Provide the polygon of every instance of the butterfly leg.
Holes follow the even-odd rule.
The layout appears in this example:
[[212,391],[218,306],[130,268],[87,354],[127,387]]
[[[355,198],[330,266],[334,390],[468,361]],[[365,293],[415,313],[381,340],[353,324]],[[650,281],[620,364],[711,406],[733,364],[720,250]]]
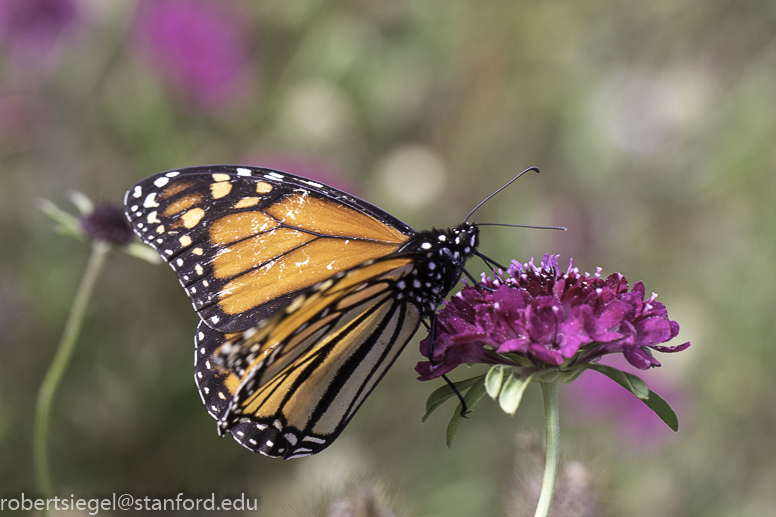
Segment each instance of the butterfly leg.
[[498,268],[504,270],[508,269],[507,267],[500,264],[494,260],[476,250],[474,254],[484,261],[488,268],[493,269]]
[[[434,366],[433,353],[433,346],[436,335],[436,323],[437,321],[436,314],[433,314],[430,319],[430,325],[424,322],[430,332],[429,339],[429,346],[428,355],[430,363]],[[444,374],[440,375],[452,390],[459,400],[462,406],[461,413],[460,413],[462,417],[467,418],[467,414],[470,412],[462,395],[451,380]]]

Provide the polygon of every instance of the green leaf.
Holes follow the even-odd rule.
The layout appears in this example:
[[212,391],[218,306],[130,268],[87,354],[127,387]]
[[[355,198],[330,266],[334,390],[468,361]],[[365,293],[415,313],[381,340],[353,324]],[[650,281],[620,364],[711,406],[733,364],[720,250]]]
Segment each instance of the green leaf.
[[512,373],[504,384],[499,400],[499,404],[503,411],[510,415],[514,415],[520,404],[524,391],[537,371],[528,375],[520,374],[516,375]]
[[674,431],[678,431],[679,424],[677,415],[675,413],[668,403],[653,391],[649,390],[648,398],[641,400],[651,409]]
[[570,383],[577,379],[587,368],[583,367],[574,367],[573,369],[560,371],[558,379],[561,382],[566,383]]
[[493,365],[487,373],[485,379],[485,387],[488,394],[494,401],[498,396],[501,389],[504,378],[511,368],[505,365]]
[[62,234],[74,237],[83,241],[83,235],[80,229],[78,218],[71,214],[61,209],[48,199],[39,199],[37,202],[38,208],[51,219],[57,223],[57,231]]
[[[448,399],[455,395],[454,390],[447,384],[444,385],[432,392],[426,403],[426,412],[422,418],[422,422],[425,422],[432,412]],[[484,375],[474,377],[453,383],[460,393],[461,392],[480,381],[486,376]]]
[[649,389],[644,381],[634,375],[618,370],[615,368],[595,363],[588,363],[587,368],[600,372],[615,381],[640,399],[651,409],[674,431],[678,431],[679,424],[677,416],[668,403],[657,394]]
[[81,214],[83,216],[87,216],[92,213],[94,209],[94,205],[92,201],[83,193],[79,191],[69,191],[68,196],[73,204],[74,204]]
[[124,247],[123,250],[128,254],[146,261],[152,264],[158,264],[162,263],[162,260],[158,253],[153,249],[146,245],[135,242],[133,242]]
[[613,367],[596,363],[588,363],[585,367],[599,372],[605,375],[619,384],[640,399],[645,400],[649,397],[650,392],[646,383],[638,377],[629,373],[619,370]]
[[[464,396],[464,400],[468,410],[473,409],[475,405],[479,402],[486,393],[484,382],[479,382],[471,387]],[[453,439],[458,428],[464,417],[461,413],[463,408],[461,404],[459,403],[453,416],[448,425],[446,435],[446,442],[448,447],[451,447]],[[484,379],[484,376],[480,376],[479,379]]]

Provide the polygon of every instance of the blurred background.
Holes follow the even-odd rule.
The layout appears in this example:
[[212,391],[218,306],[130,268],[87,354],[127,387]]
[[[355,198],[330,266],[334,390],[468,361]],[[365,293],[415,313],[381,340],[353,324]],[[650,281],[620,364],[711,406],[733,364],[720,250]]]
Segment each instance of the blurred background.
[[[316,179],[361,196],[419,229],[457,224],[475,204],[527,166],[540,166],[542,174],[525,176],[479,211],[475,221],[568,226],[568,232],[501,228],[483,228],[481,250],[502,262],[558,253],[585,271],[621,272],[632,282],[643,279],[683,328],[675,343],[694,342],[687,352],[659,357],[664,367],[639,374],[678,411],[681,430],[675,434],[616,385],[590,371],[561,391],[565,497],[579,497],[563,515],[694,516],[761,516],[776,513],[776,326],[774,322],[776,243],[776,8],[772,1],[656,1],[288,0],[280,2],[205,0],[102,1],[98,0],[0,0],[0,485],[4,497],[34,492],[31,445],[35,398],[60,336],[88,255],[88,245],[57,234],[35,203],[43,197],[71,210],[66,192],[79,189],[95,200],[119,203],[128,186],[157,171],[215,162],[269,166]],[[452,402],[420,425],[426,397],[440,384],[415,381],[420,332],[335,444],[319,456],[286,462],[251,454],[229,438],[219,439],[193,383],[193,331],[198,320],[171,270],[113,251],[98,284],[76,353],[56,397],[51,426],[51,470],[58,493],[86,497],[125,492],[141,495],[251,495],[260,499],[259,515],[337,515],[331,509],[376,499],[389,515],[466,517],[534,514],[529,490],[539,475],[544,418],[539,388],[531,386],[516,417],[507,417],[488,399],[480,403],[448,450],[443,441]],[[483,373],[474,368],[453,378]]]

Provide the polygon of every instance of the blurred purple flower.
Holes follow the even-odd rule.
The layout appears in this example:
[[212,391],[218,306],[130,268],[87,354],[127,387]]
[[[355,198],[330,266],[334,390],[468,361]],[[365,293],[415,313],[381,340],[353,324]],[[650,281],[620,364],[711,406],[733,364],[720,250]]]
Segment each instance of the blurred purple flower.
[[103,203],[95,206],[91,213],[81,218],[79,222],[81,230],[86,234],[95,240],[106,241],[116,244],[128,244],[133,239],[133,233],[125,216],[123,211],[120,207],[110,203]]
[[[641,451],[647,452],[659,447],[675,435],[649,407],[608,377],[595,373],[583,372],[581,376],[573,382],[573,386],[564,386],[563,400],[568,412],[572,424],[594,424],[606,420],[615,423],[620,431],[616,435],[627,443],[627,450],[632,452]],[[685,392],[677,389],[660,376],[645,375],[652,389],[659,391],[676,408],[685,413],[687,408]],[[617,355],[602,362],[621,370],[628,371],[628,364],[623,360],[617,360]]]
[[[493,278],[483,277],[482,283],[473,287],[467,285],[457,293],[438,315],[432,361],[419,362],[416,368],[421,380],[428,380],[446,373],[462,363],[518,364],[518,357],[534,366],[543,367],[563,366],[569,368],[579,364],[596,360],[606,354],[621,353],[630,364],[642,370],[661,365],[652,355],[649,349],[665,352],[677,352],[689,347],[689,342],[674,347],[658,346],[679,334],[679,324],[668,319],[666,307],[656,300],[656,293],[646,300],[644,282],[636,282],[630,292],[626,278],[617,272],[602,280],[599,268],[594,275],[580,273],[572,261],[564,274],[558,266],[558,256],[544,255],[541,267],[535,266],[532,261],[524,265],[514,261],[506,273],[501,272]],[[428,358],[429,337],[421,341],[421,353]]]
[[191,102],[202,108],[213,109],[231,104],[245,94],[251,82],[252,72],[246,39],[246,30],[239,13],[229,7],[235,4],[210,0],[145,0],[139,6],[134,28],[135,40],[156,72],[173,88]]
[[75,0],[0,0],[0,41],[7,50],[9,59],[18,65],[31,66],[38,68],[45,68],[54,66],[58,60],[64,39],[72,33],[80,18]]

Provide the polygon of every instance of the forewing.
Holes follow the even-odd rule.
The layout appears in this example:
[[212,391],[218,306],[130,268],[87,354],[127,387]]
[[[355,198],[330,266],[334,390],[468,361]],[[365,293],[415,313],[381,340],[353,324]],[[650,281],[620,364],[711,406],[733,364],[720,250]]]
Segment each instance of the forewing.
[[261,168],[215,165],[164,172],[142,180],[128,191],[125,197],[125,210],[134,230],[145,243],[155,248],[174,270],[201,319],[208,325],[221,332],[241,331],[272,315],[315,284],[373,258],[384,256],[400,248],[415,231],[389,214],[362,200],[331,187],[286,173]]

